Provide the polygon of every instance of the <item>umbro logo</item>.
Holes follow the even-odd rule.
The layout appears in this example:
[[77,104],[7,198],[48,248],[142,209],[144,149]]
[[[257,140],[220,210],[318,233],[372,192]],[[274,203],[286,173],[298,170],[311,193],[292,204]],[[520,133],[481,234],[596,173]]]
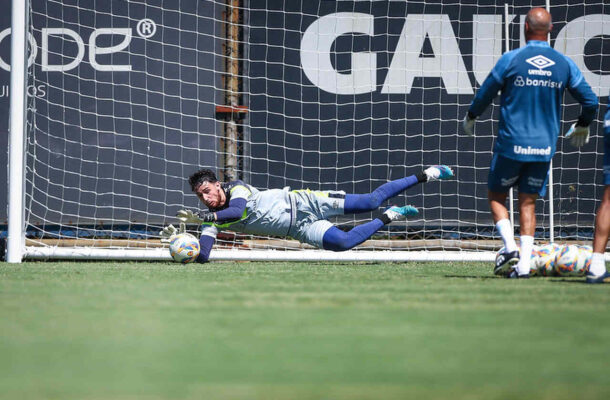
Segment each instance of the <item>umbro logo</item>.
[[540,69],[542,69],[555,65],[555,62],[541,55],[537,55],[539,56],[532,57],[526,60],[527,63]]
[[527,63],[537,68],[538,69],[529,69],[528,74],[532,75],[536,75],[551,76],[553,72],[544,69],[549,67],[555,65],[555,62],[546,57],[541,55],[537,55],[539,56],[532,57],[526,60]]

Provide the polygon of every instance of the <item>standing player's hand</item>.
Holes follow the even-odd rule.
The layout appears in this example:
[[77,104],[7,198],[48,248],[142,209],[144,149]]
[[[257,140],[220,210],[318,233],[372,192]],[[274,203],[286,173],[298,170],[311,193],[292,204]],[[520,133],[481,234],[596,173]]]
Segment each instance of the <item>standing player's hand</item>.
[[216,220],[214,213],[210,212],[202,212],[198,213],[191,210],[181,210],[177,212],[177,217],[182,223],[199,224],[213,222]]
[[181,222],[178,229],[176,228],[172,225],[171,224],[163,228],[164,229],[159,232],[160,237],[161,237],[160,241],[163,243],[170,243],[174,237],[175,236],[179,234],[184,233],[186,230],[185,224]]
[[589,142],[589,127],[578,126],[575,122],[567,132],[565,137],[570,139],[572,146],[579,147]]
[[465,134],[469,136],[474,136],[474,125],[476,120],[476,116],[475,118],[470,118],[470,116],[468,112],[464,118],[462,125]]

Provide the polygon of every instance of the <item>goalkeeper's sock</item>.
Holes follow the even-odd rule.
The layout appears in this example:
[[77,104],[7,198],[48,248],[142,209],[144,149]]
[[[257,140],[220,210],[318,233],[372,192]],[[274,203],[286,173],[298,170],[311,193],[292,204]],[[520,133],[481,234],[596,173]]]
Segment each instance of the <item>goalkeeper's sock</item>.
[[589,274],[596,276],[602,276],[606,271],[605,258],[603,253],[597,253],[592,253],[591,264],[589,270]]
[[344,209],[344,214],[366,212],[375,210],[381,206],[381,204],[390,198],[395,196],[410,187],[419,183],[417,176],[414,175],[385,183],[369,194],[348,194],[345,196]]
[[504,243],[505,251],[510,252],[517,250],[517,246],[514,237],[514,233],[512,225],[508,219],[502,219],[497,222],[495,226],[498,231],[499,232]]
[[534,237],[527,235],[520,235],[520,259],[516,267],[518,275],[528,275],[530,272],[530,267],[531,255],[533,247]]
[[373,220],[353,228],[347,232],[342,231],[334,226],[330,227],[323,235],[322,246],[324,250],[339,251],[345,251],[350,249],[365,241],[381,228],[385,224],[379,219],[375,219]]

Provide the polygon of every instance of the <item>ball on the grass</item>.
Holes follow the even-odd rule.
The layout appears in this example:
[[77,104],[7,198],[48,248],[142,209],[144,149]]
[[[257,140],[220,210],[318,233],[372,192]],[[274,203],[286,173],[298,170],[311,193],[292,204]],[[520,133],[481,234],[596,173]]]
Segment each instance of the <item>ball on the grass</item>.
[[577,262],[575,268],[575,273],[579,276],[584,276],[589,270],[591,264],[592,256],[592,247],[585,245],[577,245],[579,250]]
[[536,255],[533,259],[533,263],[535,266],[539,274],[543,276],[550,276],[554,274],[555,262],[558,253],[561,248],[561,246],[555,243],[543,244],[545,245],[538,246],[537,250]]
[[176,261],[182,263],[189,263],[194,261],[198,257],[200,250],[199,241],[192,235],[188,233],[183,233],[175,236],[171,241],[169,247],[171,257]]
[[[579,265],[579,257],[581,252],[579,246],[571,244],[573,245],[563,245],[557,255],[555,262],[555,272],[561,276],[573,276],[584,275],[584,271],[583,267]],[[585,252],[580,258],[585,262]]]

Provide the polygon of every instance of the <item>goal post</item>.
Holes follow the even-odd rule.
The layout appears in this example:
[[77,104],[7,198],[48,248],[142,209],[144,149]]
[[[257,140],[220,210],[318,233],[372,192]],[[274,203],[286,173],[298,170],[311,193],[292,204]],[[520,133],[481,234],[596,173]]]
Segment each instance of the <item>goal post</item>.
[[[448,164],[457,172],[454,180],[417,185],[386,204],[413,204],[421,214],[405,223],[391,224],[352,251],[337,253],[319,250],[288,240],[221,231],[211,255],[210,260],[286,260],[405,261],[492,260],[501,243],[493,226],[487,202],[487,173],[497,132],[499,103],[495,102],[478,120],[474,139],[461,134],[461,122],[476,91],[503,52],[524,45],[523,22],[529,8],[547,3],[529,1],[460,3],[453,1],[337,1],[179,0],[174,2],[46,0],[12,1],[13,13],[23,5],[23,26],[0,26],[0,73],[7,75],[6,39],[10,34],[12,46],[9,202],[8,260],[61,258],[74,259],[171,259],[157,233],[167,224],[176,224],[176,211],[203,207],[188,186],[187,177],[200,168],[211,168],[223,179],[242,179],[260,190],[280,188],[344,191],[348,193],[368,193],[387,181],[420,172],[429,165]],[[591,126],[591,143],[577,150],[560,138],[554,161],[552,195],[537,202],[538,228],[535,240],[588,243],[592,238],[595,210],[601,196],[602,137],[601,113]],[[576,62],[604,106],[610,90],[610,43],[603,38],[610,34],[610,9],[602,3],[565,1],[549,6],[555,22],[550,44]],[[579,114],[580,106],[567,94],[562,112],[561,137]],[[374,212],[337,218],[332,221],[345,230],[374,218]]]
[[25,230],[24,221],[25,210],[24,197],[24,150],[26,122],[26,77],[27,53],[26,49],[27,33],[27,0],[16,0],[12,2],[11,23],[12,28],[11,43],[11,66],[12,70],[10,78],[10,125],[9,129],[10,135],[9,144],[8,215],[8,227],[6,257],[6,261],[12,263],[18,263],[22,260],[24,249]]

